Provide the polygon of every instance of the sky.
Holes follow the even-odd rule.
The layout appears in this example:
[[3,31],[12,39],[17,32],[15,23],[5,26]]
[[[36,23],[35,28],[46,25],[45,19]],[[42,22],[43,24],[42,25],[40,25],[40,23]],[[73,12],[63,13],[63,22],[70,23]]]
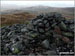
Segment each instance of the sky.
[[36,6],[40,5],[45,6],[58,7],[74,7],[74,1],[1,1],[1,6],[4,7],[8,6],[6,7],[14,5],[15,7],[15,5],[19,6],[23,6],[27,7]]

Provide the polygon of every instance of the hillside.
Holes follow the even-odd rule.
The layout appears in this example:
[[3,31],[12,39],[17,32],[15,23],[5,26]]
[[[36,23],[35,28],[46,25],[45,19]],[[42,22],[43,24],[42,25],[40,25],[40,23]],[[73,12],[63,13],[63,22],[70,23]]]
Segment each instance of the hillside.
[[29,20],[33,18],[37,15],[43,13],[56,12],[61,13],[65,18],[69,19],[74,18],[74,8],[72,7],[68,8],[70,7],[66,8],[59,8],[55,7],[41,6],[35,6],[37,7],[34,6],[32,7],[27,7],[23,8],[25,7],[22,8],[22,7],[18,9],[19,8],[12,9],[1,11],[1,16],[0,14],[1,18],[1,24],[4,25],[9,25],[17,23],[23,23],[27,20]]
[[1,15],[1,24],[2,26],[6,25],[10,25],[14,24],[19,23],[23,24],[26,20],[29,20],[35,17],[34,15],[27,13],[14,13],[16,14],[11,14]]
[[28,11],[28,12],[36,14],[45,13],[54,12],[58,12],[62,14],[64,16],[68,18],[73,18],[74,16],[74,7],[68,7],[62,8],[54,7],[42,6],[38,6],[34,7],[24,8],[24,11]]

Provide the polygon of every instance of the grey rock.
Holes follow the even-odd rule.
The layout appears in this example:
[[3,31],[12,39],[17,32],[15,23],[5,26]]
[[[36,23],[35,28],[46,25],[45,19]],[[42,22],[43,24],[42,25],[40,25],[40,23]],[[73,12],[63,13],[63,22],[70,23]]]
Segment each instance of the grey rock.
[[25,32],[29,31],[25,28],[24,28],[20,30],[22,31],[21,32],[25,33]]
[[13,32],[14,31],[10,31],[7,35],[9,37]]
[[44,54],[52,55],[56,55],[56,52],[51,50],[44,52]]
[[48,40],[44,40],[42,43],[43,47],[49,49],[50,47],[49,41]]

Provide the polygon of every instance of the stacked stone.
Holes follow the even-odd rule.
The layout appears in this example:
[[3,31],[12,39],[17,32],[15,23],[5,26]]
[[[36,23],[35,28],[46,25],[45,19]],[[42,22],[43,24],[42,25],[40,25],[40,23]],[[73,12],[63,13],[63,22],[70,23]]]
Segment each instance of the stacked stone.
[[24,24],[17,24],[10,26],[5,26],[1,28],[1,54],[8,54],[6,55],[11,54],[17,54],[28,55],[35,54],[33,55],[37,54],[39,55],[42,54],[49,54],[47,55],[54,54],[59,54],[59,52],[65,51],[65,52],[69,51],[74,52],[74,19],[67,20],[63,17],[62,16],[61,14],[55,12],[51,12],[53,13],[41,14],[37,16],[33,20],[29,21],[29,24],[28,25]]

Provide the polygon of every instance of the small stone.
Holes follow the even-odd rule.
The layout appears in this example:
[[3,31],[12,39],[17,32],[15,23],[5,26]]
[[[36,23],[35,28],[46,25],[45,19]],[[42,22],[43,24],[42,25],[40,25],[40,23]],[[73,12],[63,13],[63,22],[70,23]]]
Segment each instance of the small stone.
[[42,43],[43,47],[49,49],[50,48],[49,41],[48,40],[44,40]]
[[28,31],[27,30],[26,28],[22,28],[24,29],[20,29],[22,30],[20,31],[24,33]]

